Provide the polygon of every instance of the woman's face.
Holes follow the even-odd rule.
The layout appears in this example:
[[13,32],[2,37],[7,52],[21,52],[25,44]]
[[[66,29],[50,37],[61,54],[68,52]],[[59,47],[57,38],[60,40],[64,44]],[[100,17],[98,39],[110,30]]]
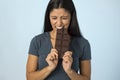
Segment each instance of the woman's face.
[[50,22],[52,26],[53,30],[60,29],[64,27],[64,28],[68,29],[70,22],[71,17],[69,12],[67,11],[63,8],[59,8],[57,9],[53,9],[50,13]]

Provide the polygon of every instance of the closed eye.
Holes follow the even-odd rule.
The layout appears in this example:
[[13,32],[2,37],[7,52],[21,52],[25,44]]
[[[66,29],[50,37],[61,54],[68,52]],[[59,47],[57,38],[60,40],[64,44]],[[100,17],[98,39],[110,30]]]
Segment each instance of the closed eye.
[[51,16],[51,19],[55,19],[54,20],[58,18],[55,16]]
[[64,17],[66,18],[61,18],[65,20],[69,18]]
[[63,17],[61,18],[65,20],[69,18],[67,16],[63,16]]
[[[66,20],[69,18],[66,16],[62,16],[61,19]],[[56,20],[58,18],[54,16],[53,16],[50,18]]]
[[58,18],[54,17],[51,19],[55,19],[54,20]]

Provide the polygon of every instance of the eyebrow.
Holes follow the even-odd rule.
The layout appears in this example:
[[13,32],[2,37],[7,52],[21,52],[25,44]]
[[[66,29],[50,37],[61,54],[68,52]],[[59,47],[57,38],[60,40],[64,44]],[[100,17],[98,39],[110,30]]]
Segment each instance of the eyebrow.
[[[67,16],[60,16],[63,17],[69,17]],[[55,16],[50,16],[53,17],[57,17]]]

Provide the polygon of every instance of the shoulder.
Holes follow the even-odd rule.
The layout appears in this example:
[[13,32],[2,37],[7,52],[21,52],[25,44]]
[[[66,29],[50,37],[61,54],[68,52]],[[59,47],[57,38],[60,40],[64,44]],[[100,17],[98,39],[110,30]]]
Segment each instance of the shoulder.
[[37,41],[39,41],[49,38],[49,32],[46,32],[39,34],[33,37],[32,40]]
[[77,45],[86,46],[84,45],[89,45],[89,42],[86,38],[82,37],[73,37],[73,42],[79,44]]
[[91,58],[91,48],[88,40],[83,37],[76,37],[72,40],[75,40],[73,41],[74,43],[73,44],[75,48],[76,52],[78,52],[80,60],[90,60]]
[[32,38],[34,39],[35,37],[35,39],[48,38],[49,36],[49,32],[46,32],[39,34]]
[[49,37],[49,32],[46,32],[39,34],[33,37],[31,41],[31,44],[38,45],[39,45],[40,47],[41,43],[48,41]]

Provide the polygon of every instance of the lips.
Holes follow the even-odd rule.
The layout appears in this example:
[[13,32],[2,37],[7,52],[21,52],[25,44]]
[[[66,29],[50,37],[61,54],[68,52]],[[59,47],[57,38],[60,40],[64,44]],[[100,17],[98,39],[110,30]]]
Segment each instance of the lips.
[[62,26],[59,26],[55,28],[59,29],[62,29],[64,27]]

